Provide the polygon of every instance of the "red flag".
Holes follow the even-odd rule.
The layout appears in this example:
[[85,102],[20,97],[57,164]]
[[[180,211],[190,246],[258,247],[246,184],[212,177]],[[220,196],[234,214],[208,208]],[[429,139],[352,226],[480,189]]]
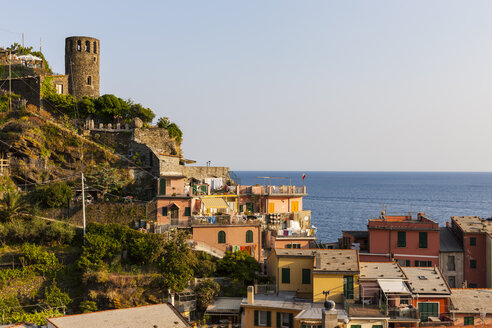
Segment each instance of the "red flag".
[[306,176],[305,172],[304,174],[303,172],[302,178],[303,182]]

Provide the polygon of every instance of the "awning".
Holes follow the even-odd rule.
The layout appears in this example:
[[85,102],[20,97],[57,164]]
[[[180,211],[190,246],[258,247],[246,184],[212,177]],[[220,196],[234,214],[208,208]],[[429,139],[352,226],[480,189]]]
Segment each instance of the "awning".
[[383,293],[388,294],[411,294],[409,290],[403,281],[404,280],[398,279],[378,279],[377,281]]
[[201,200],[206,208],[210,208],[225,209],[229,208],[229,207],[225,200],[222,198],[216,197],[218,198],[212,197],[214,198],[201,198]]

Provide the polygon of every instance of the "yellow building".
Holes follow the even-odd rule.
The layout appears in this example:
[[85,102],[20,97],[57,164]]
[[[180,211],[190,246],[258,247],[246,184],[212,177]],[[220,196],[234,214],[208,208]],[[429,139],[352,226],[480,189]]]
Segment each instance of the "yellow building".
[[344,299],[349,300],[358,299],[359,293],[359,265],[358,252],[354,250],[308,249],[276,249],[270,255],[267,262],[268,274],[275,279],[277,292],[287,291],[296,293],[296,297],[309,299],[316,303],[323,303],[325,299],[334,301],[337,303],[343,303]]

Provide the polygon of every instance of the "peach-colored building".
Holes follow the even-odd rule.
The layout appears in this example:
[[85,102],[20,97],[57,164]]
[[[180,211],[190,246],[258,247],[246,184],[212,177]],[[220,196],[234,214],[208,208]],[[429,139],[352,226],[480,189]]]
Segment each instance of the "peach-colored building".
[[259,261],[261,260],[261,225],[258,223],[247,223],[245,224],[202,224],[192,225],[192,232],[193,240],[198,243],[202,243],[207,245],[213,249],[217,249],[223,252],[232,251],[240,251],[244,250],[248,252]]
[[183,175],[171,175],[169,176],[162,176],[159,181],[158,188],[158,195],[156,198],[156,204],[157,210],[156,219],[158,225],[181,226],[188,225],[188,221],[190,217],[195,210],[194,207],[195,203],[192,197],[185,193],[185,184]]
[[283,233],[283,230],[276,231],[265,231],[265,243],[264,247],[269,249],[282,248],[306,249],[310,248],[311,244],[316,240],[314,233],[304,231],[304,232],[293,233],[289,235],[288,232],[285,234],[279,234],[279,231]]

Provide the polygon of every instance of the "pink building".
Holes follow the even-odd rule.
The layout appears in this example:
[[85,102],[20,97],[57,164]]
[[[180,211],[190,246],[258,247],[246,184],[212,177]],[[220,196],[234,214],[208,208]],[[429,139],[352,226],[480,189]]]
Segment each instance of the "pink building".
[[212,252],[219,249],[220,253],[224,253],[228,251],[246,251],[257,260],[261,261],[262,246],[261,241],[261,225],[258,223],[247,223],[243,224],[224,225],[220,224],[204,224],[192,225],[192,236],[194,242],[199,246],[208,246]]

